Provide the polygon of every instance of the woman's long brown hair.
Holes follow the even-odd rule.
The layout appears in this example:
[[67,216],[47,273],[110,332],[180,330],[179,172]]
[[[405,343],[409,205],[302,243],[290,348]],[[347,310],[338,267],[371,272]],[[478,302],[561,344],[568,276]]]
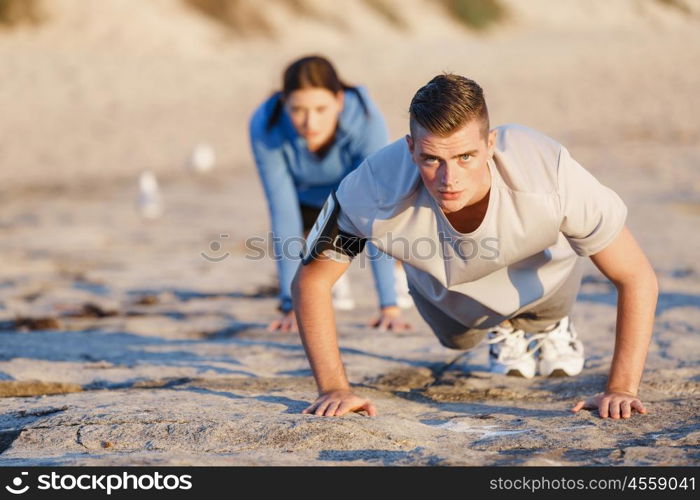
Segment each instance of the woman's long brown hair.
[[266,125],[267,130],[271,129],[280,118],[283,108],[285,99],[294,91],[306,88],[324,88],[335,94],[341,91],[351,91],[356,93],[366,115],[370,114],[367,105],[356,87],[347,84],[341,80],[331,62],[322,56],[314,55],[301,58],[291,63],[285,70],[283,74],[283,85],[281,93],[275,104]]

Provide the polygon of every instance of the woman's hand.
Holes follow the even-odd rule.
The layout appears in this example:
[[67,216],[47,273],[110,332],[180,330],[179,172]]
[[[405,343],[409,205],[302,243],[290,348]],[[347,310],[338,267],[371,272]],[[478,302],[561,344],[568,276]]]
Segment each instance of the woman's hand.
[[397,306],[389,306],[381,309],[379,317],[375,318],[368,323],[368,325],[381,331],[392,331],[396,332],[409,331],[412,329],[411,325],[403,320],[401,316],[401,309]]
[[271,332],[278,331],[284,333],[290,333],[297,332],[298,330],[296,318],[294,311],[290,311],[283,316],[279,319],[273,321],[268,325],[267,330]]
[[626,419],[631,417],[633,409],[642,414],[646,414],[647,410],[639,399],[634,395],[630,393],[620,392],[607,392],[591,397],[586,401],[580,401],[572,408],[572,412],[576,413],[582,409],[597,409],[601,418]]

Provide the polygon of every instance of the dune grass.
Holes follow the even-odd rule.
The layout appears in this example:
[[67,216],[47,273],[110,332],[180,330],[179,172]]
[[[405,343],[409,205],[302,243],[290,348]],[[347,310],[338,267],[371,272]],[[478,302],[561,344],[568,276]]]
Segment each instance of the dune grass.
[[188,5],[200,13],[217,22],[222,24],[227,28],[241,35],[246,36],[259,34],[268,35],[272,35],[273,30],[271,25],[266,19],[264,15],[264,9],[258,4],[244,0],[182,0]]
[[506,16],[506,8],[497,0],[441,0],[448,12],[458,21],[469,28],[480,30],[486,29],[500,21]]
[[45,18],[41,10],[40,0],[0,0],[0,27],[14,27],[23,24],[31,24],[35,25],[40,23]]
[[[259,35],[274,36],[274,28],[265,16],[265,7],[270,5],[271,0],[264,2],[257,2],[250,0],[182,0],[188,5],[213,20],[222,24],[232,31],[243,36]],[[439,0],[446,9],[448,13],[468,28],[479,30],[487,28],[501,20],[506,15],[506,10],[498,0]],[[387,0],[358,0],[363,2],[378,15],[385,19],[388,23],[401,30],[408,30],[408,25],[399,12],[401,4]],[[327,13],[317,8],[314,3],[303,0],[275,0],[284,4],[300,17],[313,18],[336,24],[342,29],[337,19],[328,18]]]
[[365,4],[373,10],[380,16],[384,18],[388,23],[401,30],[406,30],[408,26],[404,18],[399,15],[394,7],[385,0],[364,0]]

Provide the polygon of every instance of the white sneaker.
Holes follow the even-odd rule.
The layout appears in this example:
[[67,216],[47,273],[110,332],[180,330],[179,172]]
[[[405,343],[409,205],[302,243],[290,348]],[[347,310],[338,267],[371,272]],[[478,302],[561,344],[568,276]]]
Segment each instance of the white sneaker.
[[401,309],[408,309],[413,307],[414,303],[409,291],[406,275],[402,265],[396,265],[394,268],[395,288],[397,304]]
[[338,310],[347,311],[353,310],[356,304],[353,298],[348,275],[344,273],[335,283],[332,289],[332,302],[334,309]]
[[516,330],[508,324],[502,323],[489,332],[487,343],[490,343],[489,356],[490,372],[514,376],[518,376],[530,379],[534,377],[536,369],[536,362],[534,356],[534,350],[529,350],[530,339],[526,338],[524,330]]
[[535,340],[539,339],[539,374],[545,376],[573,376],[581,373],[584,363],[584,350],[581,341],[577,339],[577,334],[568,316],[562,319],[550,330],[534,334],[531,339]]

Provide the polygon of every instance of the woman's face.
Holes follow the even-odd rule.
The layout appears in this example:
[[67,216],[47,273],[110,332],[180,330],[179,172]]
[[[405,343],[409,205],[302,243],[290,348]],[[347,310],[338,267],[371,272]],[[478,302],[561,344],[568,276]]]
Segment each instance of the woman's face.
[[334,93],[324,88],[303,88],[292,92],[285,100],[285,107],[298,134],[305,138],[310,151],[316,151],[327,144],[333,139],[337,125],[339,115],[343,107],[343,92]]

